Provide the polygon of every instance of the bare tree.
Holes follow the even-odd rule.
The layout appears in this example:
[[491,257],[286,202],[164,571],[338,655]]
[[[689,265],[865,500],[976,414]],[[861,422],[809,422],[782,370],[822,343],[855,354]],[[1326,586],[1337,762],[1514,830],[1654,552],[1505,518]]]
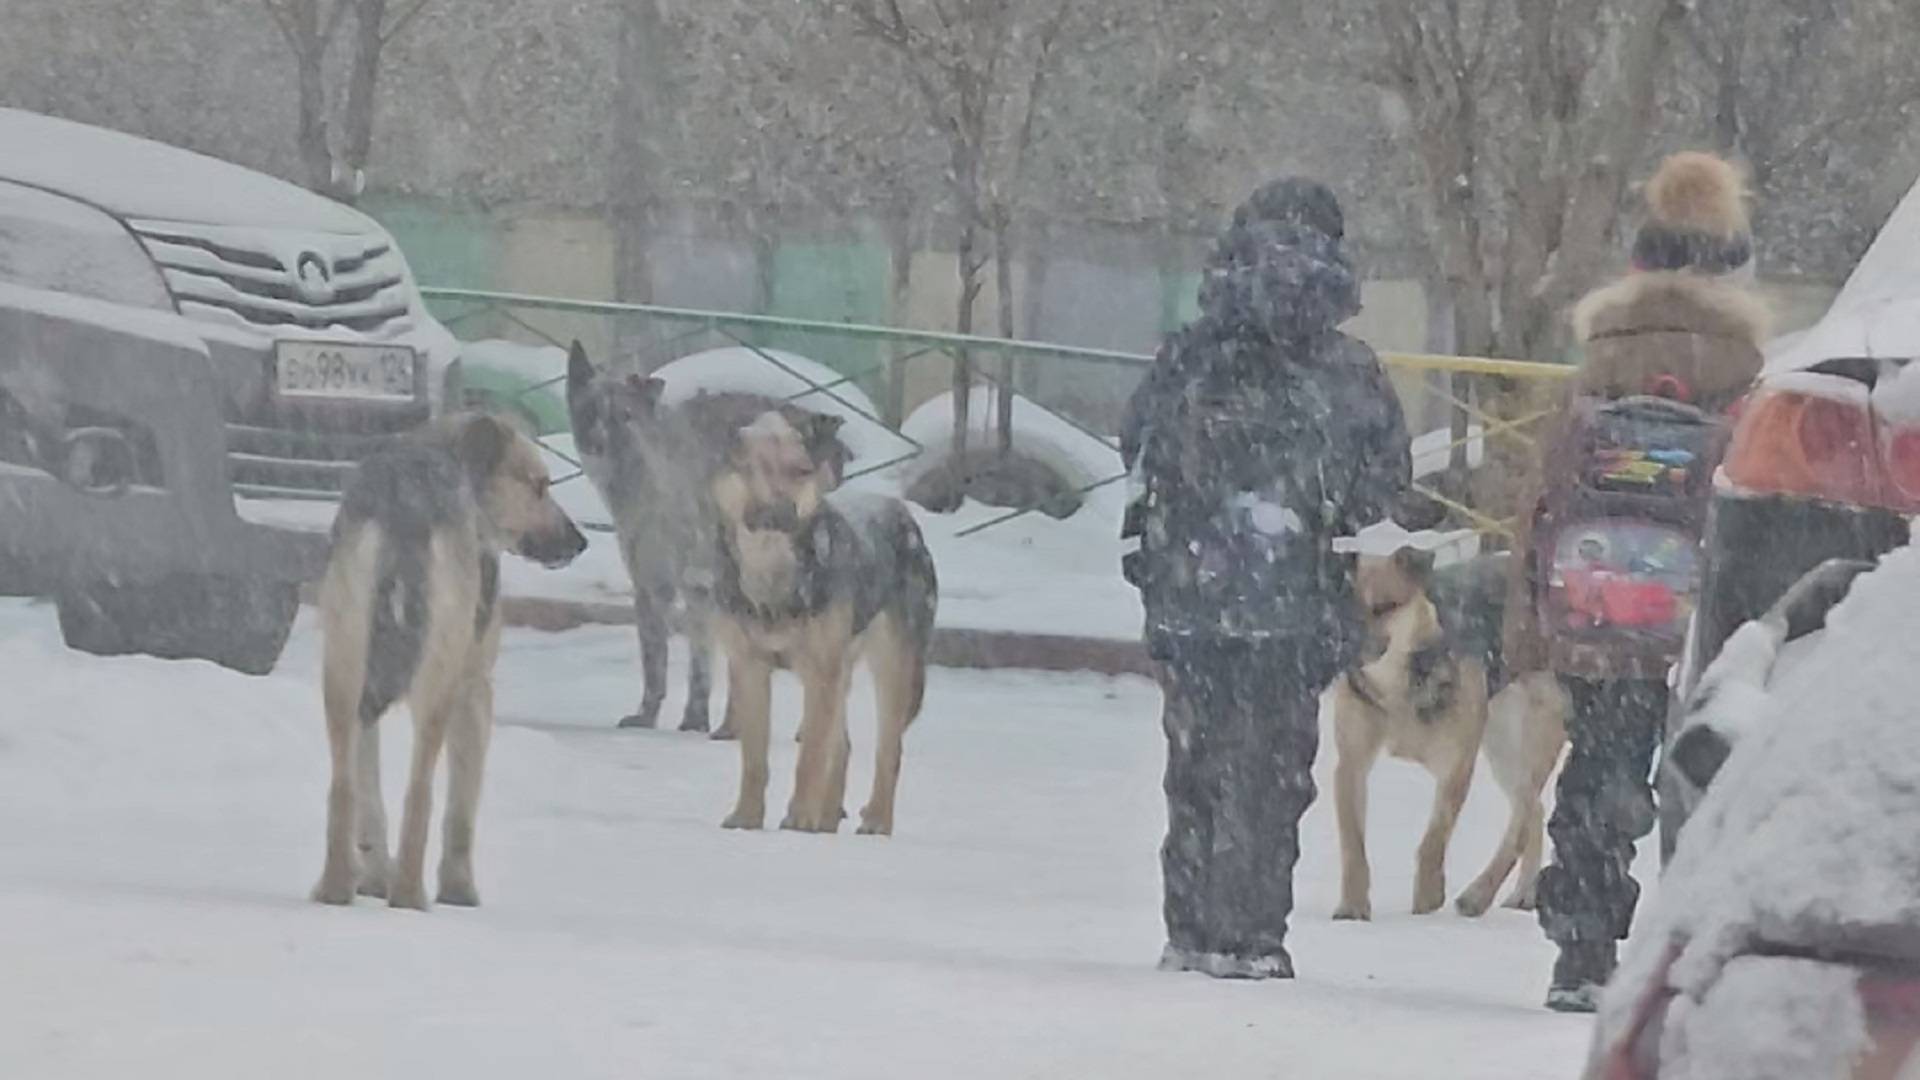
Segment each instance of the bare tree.
[[1647,147],[1668,40],[1685,10],[1684,0],[1376,0],[1359,19],[1379,49],[1361,60],[1364,75],[1394,95],[1404,112],[1425,183],[1433,251],[1455,304],[1458,349],[1477,354],[1537,359],[1551,351],[1557,314],[1591,282],[1610,255],[1625,186]]
[[[1456,350],[1472,355],[1544,360],[1564,341],[1564,310],[1598,279],[1613,258],[1623,196],[1649,144],[1670,39],[1686,12],[1686,0],[1374,0],[1344,28],[1374,46],[1359,54],[1361,77],[1386,90],[1400,107],[1424,184],[1429,252],[1451,302]],[[1466,403],[1475,399],[1495,419],[1514,420],[1543,405],[1538,394],[1494,380],[1482,388],[1470,377],[1452,378],[1454,455],[1450,486],[1464,494]],[[1532,465],[1532,448],[1516,437],[1491,442],[1486,467],[1475,479],[1477,506],[1504,506]]]
[[[1000,333],[1012,337],[1015,307],[1012,295],[1013,237],[1026,158],[1062,28],[1077,5],[1075,0],[827,0],[830,6],[850,17],[858,32],[895,53],[947,149],[947,185],[959,220],[957,332],[974,332],[975,308],[990,257],[996,272]],[[954,461],[965,458],[973,377],[971,358],[963,352],[954,365]],[[1000,409],[1002,447],[1008,445],[1011,398],[1003,393]]]
[[[363,188],[365,167],[370,157],[377,104],[376,93],[383,52],[433,1],[415,0],[391,6],[387,0],[260,0],[295,56],[299,102],[297,141],[308,188],[343,201],[353,201]],[[355,21],[346,62],[344,91],[330,85],[338,66],[329,62],[330,48],[339,35],[349,14]]]
[[[1906,131],[1920,87],[1908,46],[1920,29],[1920,9],[1906,0],[1694,0],[1683,26],[1687,47],[1679,68],[1679,88],[1709,117],[1714,143],[1746,164],[1756,196],[1756,223],[1797,256],[1816,246],[1780,233],[1790,219],[1798,226],[1841,218],[1847,231],[1869,237],[1885,207],[1874,197],[1872,177],[1847,162],[1850,148],[1885,148]],[[1801,213],[1789,215],[1776,212],[1778,200],[1792,200]]]
[[[658,141],[670,110],[666,57],[673,51],[665,46],[665,28],[657,0],[621,0],[617,13],[618,18],[611,182],[608,200],[615,240],[615,293],[620,300],[643,304],[653,300],[651,250],[656,231],[663,172]],[[618,342],[615,349],[624,352],[634,347],[631,340]]]

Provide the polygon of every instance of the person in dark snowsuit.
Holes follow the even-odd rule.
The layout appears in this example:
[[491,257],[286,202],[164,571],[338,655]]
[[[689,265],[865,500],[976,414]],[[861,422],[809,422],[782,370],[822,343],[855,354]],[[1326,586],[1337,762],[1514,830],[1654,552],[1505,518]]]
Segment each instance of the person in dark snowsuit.
[[[1509,671],[1557,670],[1572,699],[1568,752],[1548,827],[1554,856],[1538,877],[1538,917],[1545,933],[1559,948],[1546,1004],[1557,1011],[1591,1012],[1615,967],[1616,943],[1629,932],[1640,889],[1630,874],[1637,843],[1656,823],[1650,772],[1667,713],[1666,658],[1627,657],[1597,649],[1576,655],[1556,653],[1538,622],[1539,558],[1518,558],[1509,592],[1504,660]],[[1683,152],[1668,159],[1645,188],[1649,215],[1635,237],[1632,273],[1584,298],[1574,316],[1584,353],[1570,393],[1603,400],[1658,393],[1662,383],[1684,386],[1691,401],[1717,413],[1744,392],[1761,367],[1767,321],[1765,308],[1743,281],[1750,276],[1753,251],[1740,179],[1731,165],[1709,155]],[[1545,439],[1531,515],[1524,517],[1515,550],[1532,553],[1534,531],[1549,527],[1554,493],[1574,485],[1579,455],[1563,429]]]
[[1301,817],[1313,799],[1319,693],[1357,655],[1360,627],[1346,560],[1332,552],[1332,539],[1386,518],[1410,482],[1409,442],[1398,400],[1370,348],[1335,329],[1358,310],[1358,282],[1340,248],[1343,215],[1329,190],[1298,180],[1271,183],[1242,206],[1209,262],[1200,292],[1201,317],[1170,337],[1130,402],[1122,433],[1122,456],[1136,485],[1123,534],[1140,542],[1124,563],[1127,577],[1143,594],[1148,649],[1160,667],[1168,757],[1164,780],[1170,823],[1162,852],[1167,943],[1161,967],[1241,978],[1292,977],[1292,962],[1284,946]]

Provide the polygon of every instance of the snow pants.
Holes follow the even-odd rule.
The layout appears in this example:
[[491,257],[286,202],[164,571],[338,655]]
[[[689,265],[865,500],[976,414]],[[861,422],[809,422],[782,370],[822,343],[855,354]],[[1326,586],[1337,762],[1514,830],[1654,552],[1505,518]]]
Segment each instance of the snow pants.
[[1169,945],[1189,952],[1252,960],[1286,956],[1283,944],[1292,905],[1292,873],[1299,854],[1298,823],[1316,795],[1312,769],[1318,746],[1318,698],[1324,676],[1306,670],[1299,648],[1233,639],[1185,640],[1169,650],[1161,670],[1168,755],[1164,783],[1170,827],[1162,849],[1165,920]]
[[1663,732],[1669,694],[1663,683],[1647,680],[1594,681],[1566,678],[1573,707],[1568,729],[1570,750],[1557,785],[1556,804],[1547,827],[1552,843],[1552,863],[1541,871],[1538,882],[1538,918],[1547,937],[1557,944],[1608,944],[1627,937],[1640,891],[1630,872],[1637,841],[1653,830],[1656,817],[1649,772]]

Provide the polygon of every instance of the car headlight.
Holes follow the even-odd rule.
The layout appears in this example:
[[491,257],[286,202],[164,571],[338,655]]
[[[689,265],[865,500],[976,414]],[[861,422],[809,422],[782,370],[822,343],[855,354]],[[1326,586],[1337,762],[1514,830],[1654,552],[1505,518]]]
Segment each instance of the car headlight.
[[46,191],[0,181],[0,282],[146,308],[173,310],[173,299],[150,255],[119,220],[93,207]]

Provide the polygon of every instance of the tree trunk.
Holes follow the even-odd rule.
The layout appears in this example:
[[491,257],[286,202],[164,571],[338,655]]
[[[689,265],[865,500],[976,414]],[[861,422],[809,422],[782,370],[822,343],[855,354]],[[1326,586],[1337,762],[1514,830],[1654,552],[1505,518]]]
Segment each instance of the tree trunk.
[[[615,244],[614,287],[619,301],[649,304],[654,298],[651,253],[657,225],[658,156],[652,141],[669,108],[664,89],[666,73],[663,23],[656,0],[622,0],[618,13],[616,72],[616,107],[613,119],[613,163],[608,205],[612,218]],[[626,353],[637,333],[624,319],[617,327],[616,348]]]
[[[890,257],[890,321],[895,326],[907,326],[911,299],[913,247],[911,203],[903,196],[895,198],[886,219],[886,231]],[[906,348],[896,345],[889,360],[882,416],[888,426],[897,430],[904,421],[906,384],[909,376],[908,361],[902,360]]]
[[333,177],[333,196],[340,201],[352,202],[360,195],[362,174],[370,157],[377,103],[376,94],[384,42],[382,34],[386,19],[386,0],[359,0],[355,7],[356,23],[344,121],[345,129],[341,175]]
[[[958,247],[959,294],[956,313],[956,333],[967,335],[974,333],[974,308],[981,285],[979,278],[983,263],[975,257],[979,231],[970,212],[962,226]],[[969,349],[961,348],[954,352],[952,374],[953,431],[952,448],[956,479],[964,483],[964,459],[968,444],[971,388],[973,383],[972,358]]]
[[[1010,341],[1016,337],[1013,268],[1008,214],[1003,210],[996,214],[993,236],[999,337]],[[997,411],[996,422],[997,449],[1004,456],[1012,450],[1012,433],[1017,361],[1011,351],[1003,349],[996,400]]]
[[302,0],[290,9],[290,25],[286,28],[290,46],[295,55],[298,92],[298,120],[296,137],[307,188],[317,192],[326,193],[332,185],[332,157],[328,137],[326,90],[324,75],[325,41],[321,33],[319,0]]

